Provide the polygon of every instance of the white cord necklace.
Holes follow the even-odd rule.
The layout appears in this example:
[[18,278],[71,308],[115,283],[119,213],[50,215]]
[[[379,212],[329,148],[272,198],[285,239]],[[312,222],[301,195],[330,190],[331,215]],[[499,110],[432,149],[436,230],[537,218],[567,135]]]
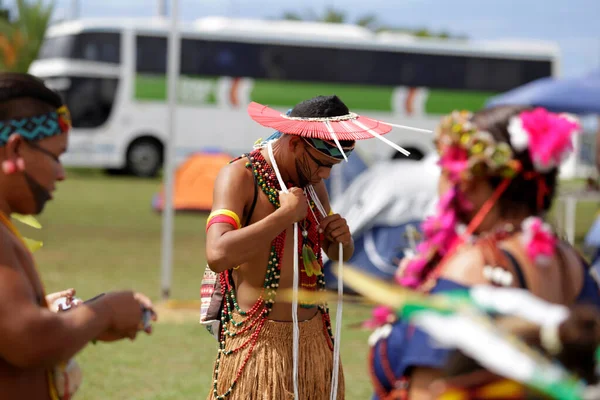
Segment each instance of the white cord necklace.
[[[296,222],[294,226],[293,287],[292,313],[293,325],[293,373],[294,399],[298,400],[298,368],[299,346],[298,300],[299,275],[298,260],[298,223]],[[333,358],[332,385],[330,395],[331,400],[336,400],[339,381],[339,361],[341,329],[342,324],[343,290],[343,246],[340,242],[339,247],[338,295],[338,304],[336,314],[336,331]],[[268,154],[282,192],[289,193],[289,192],[282,178],[275,159],[271,141],[267,143]],[[324,218],[328,215],[325,210],[312,186],[308,186],[304,191],[309,193],[319,211]],[[316,216],[310,207],[309,208],[317,220]]]

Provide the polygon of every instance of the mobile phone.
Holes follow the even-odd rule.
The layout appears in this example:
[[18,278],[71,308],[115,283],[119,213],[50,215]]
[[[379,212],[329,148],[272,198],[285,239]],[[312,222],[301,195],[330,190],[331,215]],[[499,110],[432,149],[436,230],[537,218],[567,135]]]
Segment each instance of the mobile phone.
[[146,308],[142,306],[142,314],[143,330],[148,330],[151,326],[152,318],[153,314],[152,310]]
[[91,302],[98,299],[99,298],[105,295],[105,293],[101,293],[101,294],[95,296],[89,299],[84,301],[84,304],[87,303]]

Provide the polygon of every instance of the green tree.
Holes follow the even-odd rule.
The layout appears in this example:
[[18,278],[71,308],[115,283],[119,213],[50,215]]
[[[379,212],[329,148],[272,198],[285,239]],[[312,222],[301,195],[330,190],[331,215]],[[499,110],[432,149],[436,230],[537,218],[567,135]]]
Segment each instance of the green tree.
[[0,20],[7,21],[10,19],[10,13],[9,9],[4,6],[4,2],[1,0],[0,1]]
[[394,32],[410,34],[419,37],[439,38],[444,39],[454,38],[467,39],[463,36],[455,36],[451,35],[447,32],[436,33],[424,28],[415,30],[398,27],[392,27],[381,24],[376,15],[370,14],[362,16],[352,22],[348,21],[347,15],[342,11],[331,8],[327,8],[323,14],[319,15],[313,11],[308,11],[304,16],[298,12],[288,11],[283,13],[282,17],[284,20],[305,21],[325,22],[332,23],[350,23],[367,28],[375,32]]
[[[342,11],[332,8],[328,8],[320,15],[312,10],[309,10],[302,14],[298,12],[290,11],[283,13],[282,18],[283,20],[304,21],[323,22],[332,23],[347,23],[347,15]],[[370,15],[357,19],[354,24],[367,27],[376,20],[375,16]]]
[[53,3],[47,4],[42,0],[17,0],[17,14],[14,19],[0,19],[0,70],[4,71],[21,72],[27,72],[31,63],[36,59],[44,39],[45,34],[50,22],[51,17],[54,7]]

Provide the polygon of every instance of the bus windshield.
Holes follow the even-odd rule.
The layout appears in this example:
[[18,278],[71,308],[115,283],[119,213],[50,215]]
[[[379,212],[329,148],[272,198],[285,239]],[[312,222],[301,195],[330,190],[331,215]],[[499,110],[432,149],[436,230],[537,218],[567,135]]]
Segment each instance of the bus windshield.
[[68,107],[70,111],[72,120],[72,124],[74,128],[98,128],[105,124],[109,118],[113,107],[118,86],[118,78],[103,78],[99,77],[95,78],[85,77],[57,77],[44,79],[46,85],[60,94],[63,101]]
[[39,53],[38,59],[64,58],[115,64],[120,63],[120,33],[112,32],[83,32],[75,35],[59,35],[47,37],[44,41]]

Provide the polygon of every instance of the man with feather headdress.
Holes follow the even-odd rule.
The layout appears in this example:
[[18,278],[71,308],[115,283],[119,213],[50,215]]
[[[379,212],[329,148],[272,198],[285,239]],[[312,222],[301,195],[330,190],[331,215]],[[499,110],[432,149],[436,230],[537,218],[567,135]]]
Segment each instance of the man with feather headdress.
[[[280,290],[325,291],[325,277],[323,272],[322,251],[331,259],[341,264],[352,257],[355,246],[346,220],[331,210],[324,179],[328,179],[332,167],[347,159],[358,140],[376,138],[404,153],[409,153],[382,136],[396,126],[353,113],[337,96],[318,96],[298,104],[286,114],[256,103],[249,104],[248,112],[255,121],[276,131],[269,139],[258,144],[252,152],[238,158],[222,169],[216,179],[213,197],[213,210],[208,219],[206,250],[208,264],[202,286],[201,320],[220,342],[209,399],[225,399],[235,392],[249,399],[343,399],[345,395],[343,374],[339,354],[339,340],[334,341],[327,305],[285,300],[276,294]],[[341,326],[341,304],[337,309],[336,336],[338,340]]]

